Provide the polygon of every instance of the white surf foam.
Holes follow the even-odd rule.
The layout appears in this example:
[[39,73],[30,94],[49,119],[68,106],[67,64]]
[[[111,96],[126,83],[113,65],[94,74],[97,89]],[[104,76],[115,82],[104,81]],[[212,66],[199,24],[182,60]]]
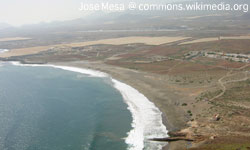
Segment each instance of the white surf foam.
[[10,51],[7,49],[0,49],[0,53],[4,53]]
[[132,125],[133,129],[128,133],[128,137],[126,139],[126,143],[130,145],[130,146],[129,150],[142,150],[143,148],[146,150],[161,150],[164,145],[165,147],[166,143],[162,143],[149,141],[146,139],[156,138],[160,138],[167,137],[167,131],[165,126],[163,125],[162,120],[162,114],[159,109],[142,94],[132,87],[126,84],[121,82],[114,79],[112,79],[113,84],[114,82],[114,87],[119,90],[123,97],[125,101],[128,105],[128,109],[131,111],[133,119]]
[[168,136],[166,127],[162,124],[162,114],[159,109],[142,94],[138,91],[132,87],[126,84],[112,78],[108,74],[94,70],[63,66],[47,65],[21,64],[18,62],[12,62],[13,65],[24,66],[44,66],[58,68],[65,70],[81,73],[96,77],[110,77],[112,82],[117,90],[121,93],[123,98],[125,102],[128,106],[128,108],[132,115],[133,120],[132,123],[132,130],[128,132],[128,137],[124,141],[129,145],[128,150],[160,150],[167,144],[165,143],[148,141],[148,139],[155,138],[162,138]]
[[108,77],[108,75],[107,74],[102,72],[89,69],[84,69],[75,67],[61,66],[57,65],[43,64],[45,65],[41,64],[22,64],[18,62],[10,62],[14,65],[19,66],[23,66],[38,67],[51,67],[65,70],[69,71],[76,72],[88,75],[95,77]]

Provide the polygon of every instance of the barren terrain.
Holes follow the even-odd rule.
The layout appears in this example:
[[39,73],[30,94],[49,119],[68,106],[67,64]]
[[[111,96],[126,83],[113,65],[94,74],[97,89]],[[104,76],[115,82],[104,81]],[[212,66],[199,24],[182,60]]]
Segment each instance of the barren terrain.
[[[2,49],[11,49],[11,51],[0,55],[0,60],[5,61],[19,61],[23,63],[46,63],[73,66],[94,69],[109,73],[113,77],[126,83],[136,88],[157,105],[163,113],[164,122],[170,132],[170,139],[177,141],[171,141],[165,149],[174,150],[246,150],[250,149],[249,139],[250,141],[250,99],[249,101],[250,69],[249,62],[236,61],[228,59],[203,57],[200,52],[209,51],[221,53],[223,56],[229,53],[240,55],[250,55],[249,19],[247,14],[243,15],[215,14],[217,15],[206,15],[197,17],[191,16],[182,17],[178,18],[177,15],[151,18],[147,20],[140,20],[140,23],[136,22],[138,18],[130,22],[131,16],[127,17],[129,21],[123,21],[108,25],[101,24],[85,26],[86,32],[82,32],[82,26],[77,26],[73,29],[54,31],[44,31],[30,34],[33,40],[9,41],[0,41],[0,45]],[[130,30],[135,28],[139,31]],[[189,56],[194,52],[198,52],[193,55]],[[98,30],[100,27],[104,32]],[[88,28],[91,32],[87,32]],[[127,32],[120,32],[124,30]]]
[[0,38],[0,42],[13,41],[15,41],[28,40],[32,38],[20,37],[13,37],[11,38]]
[[25,55],[34,54],[51,49],[52,49],[55,47],[82,47],[92,45],[98,45],[102,44],[117,45],[129,44],[138,43],[142,43],[148,45],[159,45],[174,42],[186,39],[189,37],[141,37],[137,36],[139,37],[130,37],[118,38],[108,39],[93,41],[82,42],[74,43],[62,44],[43,46],[31,47],[15,49],[10,49],[12,50],[8,52],[0,55],[0,57],[5,57],[16,56]]

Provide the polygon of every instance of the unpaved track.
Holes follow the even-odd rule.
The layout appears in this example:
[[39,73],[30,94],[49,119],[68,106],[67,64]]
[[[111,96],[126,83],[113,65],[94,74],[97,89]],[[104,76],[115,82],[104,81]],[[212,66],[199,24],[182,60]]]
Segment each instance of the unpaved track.
[[247,72],[244,72],[245,76],[245,78],[237,80],[233,80],[224,82],[221,81],[226,78],[234,75],[239,74],[239,72],[234,74],[230,74],[235,70],[241,70],[249,66],[249,64],[247,64],[239,68],[235,69],[231,68],[233,69],[230,69],[230,71],[228,71],[226,75],[222,77],[218,80],[218,84],[223,88],[221,88],[222,92],[211,99],[209,100],[211,101],[220,97],[223,95],[224,95],[225,91],[227,90],[225,85],[228,83],[238,82],[245,81],[249,79],[248,74]]

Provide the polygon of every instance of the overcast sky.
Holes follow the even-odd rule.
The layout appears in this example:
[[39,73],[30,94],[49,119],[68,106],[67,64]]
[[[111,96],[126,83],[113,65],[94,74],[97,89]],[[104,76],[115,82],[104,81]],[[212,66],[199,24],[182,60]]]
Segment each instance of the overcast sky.
[[[0,0],[0,23],[3,22],[16,26],[22,25],[25,24],[29,24],[59,20],[68,20],[78,18],[83,16],[87,13],[79,11],[80,6],[81,2],[89,3],[100,2],[104,1],[120,3],[121,2],[127,2],[131,0]],[[177,0],[132,0],[130,1],[151,2],[163,1],[166,2],[179,1]]]

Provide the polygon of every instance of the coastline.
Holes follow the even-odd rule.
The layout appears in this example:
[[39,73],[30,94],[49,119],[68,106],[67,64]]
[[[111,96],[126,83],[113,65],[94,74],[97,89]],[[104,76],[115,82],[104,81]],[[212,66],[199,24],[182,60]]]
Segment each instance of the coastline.
[[[118,79],[118,80],[131,86],[147,97],[151,102],[155,104],[158,109],[162,112],[162,119],[163,123],[167,128],[168,131],[171,132],[179,131],[187,127],[187,122],[191,119],[186,115],[186,111],[183,108],[179,106],[179,103],[185,102],[190,98],[185,92],[181,93],[176,89],[168,82],[169,78],[167,77],[155,74],[151,74],[151,73],[134,70],[113,66],[105,64],[101,61],[97,62],[75,61],[68,62],[53,62],[54,65],[60,65],[76,67],[81,68],[97,70],[109,74],[113,78]],[[161,149],[165,150],[171,150],[186,149],[188,142],[184,141],[172,141],[174,142],[169,142],[166,146]]]
[[152,149],[159,150],[164,149],[162,148],[168,144],[165,142],[156,142],[150,141],[147,139],[158,138],[163,138],[168,137],[168,131],[166,126],[166,120],[164,120],[164,115],[157,106],[136,89],[129,85],[113,78],[112,76],[105,72],[105,73],[98,70],[89,69],[89,68],[78,67],[70,65],[50,64],[22,64],[18,62],[10,62],[14,65],[22,66],[41,67],[51,67],[84,74],[89,75],[93,77],[108,78],[112,81],[114,88],[120,92],[124,100],[124,103],[128,104],[128,109],[131,113],[133,120],[131,125],[132,129],[127,133],[128,135],[125,141],[125,143],[129,145],[127,150],[133,150]]
[[0,49],[0,54],[2,54],[9,51],[8,49]]
[[[186,124],[190,118],[186,114],[185,110],[181,109],[183,108],[178,105],[178,103],[185,101],[189,98],[185,94],[187,93],[179,93],[176,89],[172,88],[171,84],[166,84],[166,80],[169,80],[161,76],[154,74],[123,68],[118,67],[105,64],[102,62],[72,61],[68,62],[54,62],[50,64],[68,66],[86,69],[90,69],[100,71],[110,75],[113,78],[117,79],[123,83],[129,85],[144,95],[160,110],[161,114],[162,122],[167,128],[168,132],[172,132],[179,131],[187,127]],[[173,142],[169,142],[166,146],[161,149],[165,150],[172,150],[185,149],[188,144],[186,141],[175,141]]]

